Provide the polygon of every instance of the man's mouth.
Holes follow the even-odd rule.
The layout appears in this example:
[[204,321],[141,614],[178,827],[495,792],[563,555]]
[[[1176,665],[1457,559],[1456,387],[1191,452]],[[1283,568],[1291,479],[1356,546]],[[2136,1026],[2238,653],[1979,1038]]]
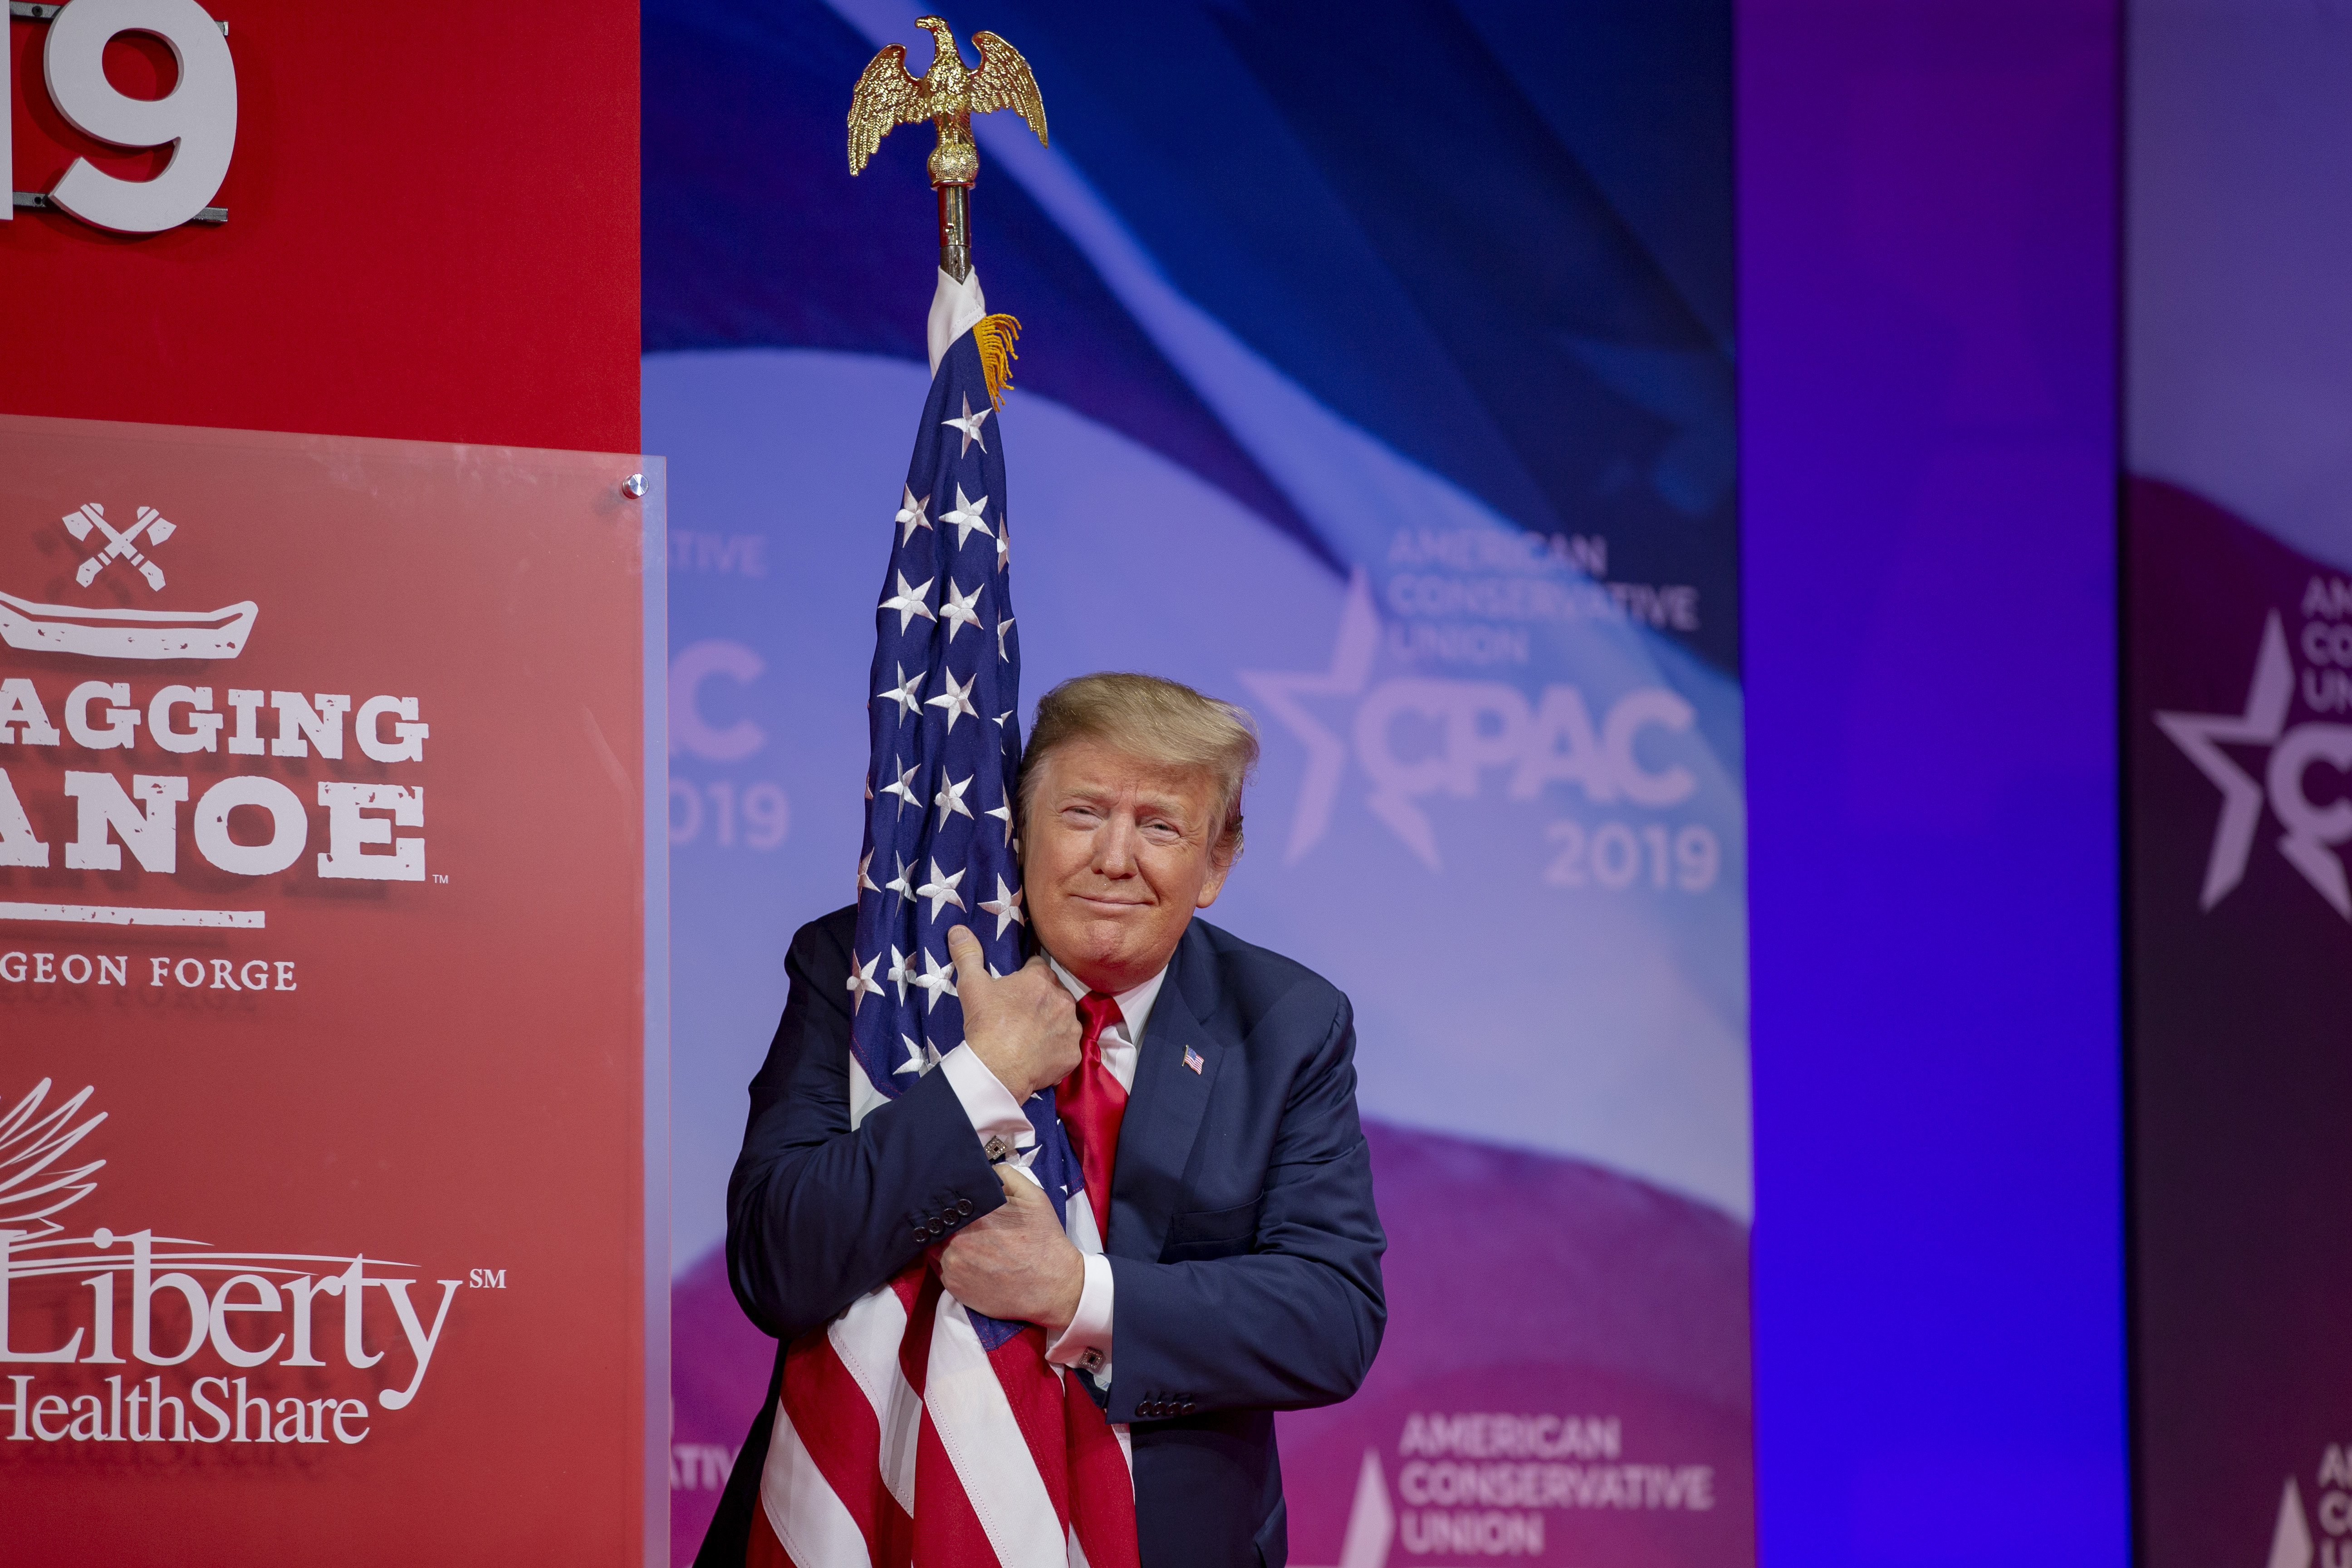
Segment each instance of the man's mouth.
[[1116,899],[1081,893],[1071,895],[1075,900],[1099,907],[1115,909],[1143,908],[1143,900]]

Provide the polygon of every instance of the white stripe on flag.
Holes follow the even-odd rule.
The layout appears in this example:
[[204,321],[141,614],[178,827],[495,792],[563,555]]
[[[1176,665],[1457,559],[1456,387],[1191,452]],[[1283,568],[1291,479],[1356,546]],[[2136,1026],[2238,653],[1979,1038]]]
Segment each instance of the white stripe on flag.
[[761,1475],[761,1499],[767,1519],[796,1568],[870,1568],[870,1549],[856,1522],[824,1477],[779,1401],[770,1453]]
[[940,1300],[924,1394],[939,1437],[999,1563],[1009,1568],[1062,1561],[1066,1536],[1033,1454],[965,1310],[950,1292]]
[[894,1289],[887,1285],[853,1304],[827,1331],[834,1351],[872,1405],[880,1429],[879,1461],[882,1479],[901,1508],[912,1516],[921,1403],[901,1371],[898,1354],[908,1322],[903,1301]]
[[849,1056],[848,1071],[848,1086],[851,1104],[850,1125],[853,1131],[858,1129],[866,1116],[877,1107],[888,1101],[877,1089],[863,1068],[861,1061],[853,1051]]

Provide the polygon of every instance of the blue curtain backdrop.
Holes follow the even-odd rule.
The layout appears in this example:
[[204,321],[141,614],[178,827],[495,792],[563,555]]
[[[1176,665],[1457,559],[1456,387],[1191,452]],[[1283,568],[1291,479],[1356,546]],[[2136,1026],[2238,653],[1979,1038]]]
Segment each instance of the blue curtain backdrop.
[[[1345,1411],[1285,1418],[1293,1562],[1335,1563],[1354,1521],[1359,1568],[1509,1542],[1535,1563],[1728,1564],[1752,1556],[1747,1292],[1749,1168],[1745,826],[1736,533],[1728,0],[1557,6],[1382,0],[1338,14],[1219,0],[1135,9],[1011,1],[953,24],[1003,32],[1035,66],[1055,132],[1049,152],[1007,116],[982,126],[974,250],[991,306],[1024,321],[1016,387],[1000,420],[1029,693],[1093,668],[1150,668],[1247,704],[1266,733],[1245,858],[1212,919],[1328,973],[1358,1005],[1362,1100],[1391,1234],[1391,1334],[1371,1384]],[[919,40],[910,5],[667,0],[645,18],[645,442],[672,460],[672,805],[676,990],[675,1522],[689,1550],[763,1386],[770,1345],[740,1321],[714,1259],[744,1093],[782,1004],[782,952],[793,927],[850,899],[875,590],[926,375],[922,333],[936,257],[922,128],[901,129],[855,181],[842,155],[848,89],[880,42]],[[1561,1416],[1542,1454],[1486,1452],[1457,1415]],[[1477,1500],[1478,1466],[1536,1457],[1555,1467],[1527,1498]]]

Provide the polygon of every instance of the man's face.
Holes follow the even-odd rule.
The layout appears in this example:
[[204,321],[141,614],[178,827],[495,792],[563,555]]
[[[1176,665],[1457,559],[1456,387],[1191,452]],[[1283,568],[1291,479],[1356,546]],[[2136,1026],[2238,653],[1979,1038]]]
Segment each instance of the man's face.
[[1217,792],[1214,780],[1203,772],[1163,768],[1097,742],[1080,739],[1057,747],[1041,761],[1023,829],[1023,864],[1026,905],[1038,938],[1047,952],[1089,988],[1117,994],[1145,981],[1167,963],[1194,910],[1213,904],[1231,867],[1212,859]]

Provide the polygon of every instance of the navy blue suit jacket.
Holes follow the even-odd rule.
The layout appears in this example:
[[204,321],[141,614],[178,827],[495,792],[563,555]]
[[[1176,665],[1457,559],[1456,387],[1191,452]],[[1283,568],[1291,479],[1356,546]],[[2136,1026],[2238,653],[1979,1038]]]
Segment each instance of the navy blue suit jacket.
[[[1106,1414],[1131,1428],[1141,1561],[1149,1568],[1252,1568],[1286,1562],[1286,1521],[1272,1412],[1336,1403],[1355,1392],[1371,1364],[1386,1321],[1380,1260],[1384,1246],[1355,1104],[1352,1011],[1343,994],[1305,968],[1195,919],[1183,934],[1147,1025],[1113,1173],[1108,1254],[1115,1281],[1113,1377]],[[790,948],[788,1003],[766,1062],[751,1085],[751,1120],[729,1190],[728,1259],[734,1292],[754,1323],[786,1344],[913,1262],[934,1235],[1002,1205],[1002,1187],[944,1074],[930,1073],[849,1130],[847,990],[856,912],[847,908],[802,928]],[[697,1568],[741,1568],[772,1422],[779,1368],[735,1466]],[[1183,1064],[1188,1047],[1202,1058],[1197,1074]]]

